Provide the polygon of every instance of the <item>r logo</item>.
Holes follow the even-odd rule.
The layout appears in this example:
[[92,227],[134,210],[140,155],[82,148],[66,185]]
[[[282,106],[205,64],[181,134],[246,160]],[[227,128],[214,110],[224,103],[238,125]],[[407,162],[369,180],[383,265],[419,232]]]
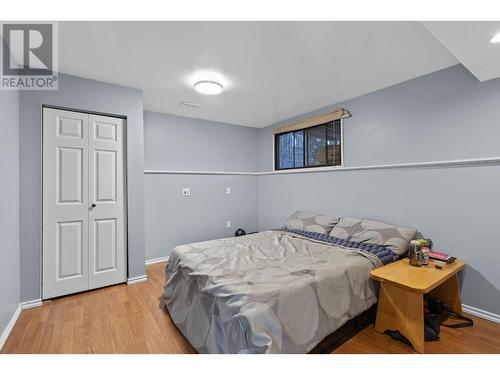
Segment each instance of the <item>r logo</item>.
[[2,29],[2,33],[4,41],[2,54],[3,56],[3,70],[2,72],[4,76],[21,76],[32,75],[41,76],[53,74],[54,64],[54,48],[53,25],[49,23],[43,24],[14,24],[4,23]]

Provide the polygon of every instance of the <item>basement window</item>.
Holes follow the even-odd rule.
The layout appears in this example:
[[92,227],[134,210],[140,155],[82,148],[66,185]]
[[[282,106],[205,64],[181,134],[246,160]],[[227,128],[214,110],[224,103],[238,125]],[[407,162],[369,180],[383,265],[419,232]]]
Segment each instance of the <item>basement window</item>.
[[[283,170],[305,168],[330,167],[339,167],[343,165],[343,118],[347,117],[348,112],[341,110],[344,117],[340,117],[337,111],[330,114],[319,116],[313,119],[306,120],[300,123],[274,130],[274,166],[275,170]],[[328,117],[334,117],[331,121]],[[331,115],[337,113],[336,117]],[[329,121],[321,122],[325,119]]]

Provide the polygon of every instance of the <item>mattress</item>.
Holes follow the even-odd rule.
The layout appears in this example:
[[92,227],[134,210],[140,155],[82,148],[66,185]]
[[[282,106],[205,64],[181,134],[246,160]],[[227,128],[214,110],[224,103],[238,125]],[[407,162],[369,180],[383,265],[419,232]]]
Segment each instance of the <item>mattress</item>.
[[370,271],[383,264],[376,255],[360,249],[326,243],[296,233],[274,230],[245,236],[194,243],[175,247],[167,264],[163,301],[173,321],[194,348],[201,353],[307,353],[329,334],[376,303],[375,285],[370,278]]

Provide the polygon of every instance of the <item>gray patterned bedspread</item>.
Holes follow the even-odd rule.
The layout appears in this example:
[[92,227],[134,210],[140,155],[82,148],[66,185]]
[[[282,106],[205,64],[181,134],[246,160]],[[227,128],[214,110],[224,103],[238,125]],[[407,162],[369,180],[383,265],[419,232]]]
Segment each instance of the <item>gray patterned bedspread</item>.
[[195,349],[201,353],[307,353],[324,338],[352,318],[371,307],[376,301],[375,287],[370,278],[370,270],[383,265],[377,257],[363,250],[328,244],[306,238],[298,234],[276,231],[268,231],[246,236],[208,241],[178,246],[172,252],[166,272],[166,283],[164,289],[164,302],[174,322]]

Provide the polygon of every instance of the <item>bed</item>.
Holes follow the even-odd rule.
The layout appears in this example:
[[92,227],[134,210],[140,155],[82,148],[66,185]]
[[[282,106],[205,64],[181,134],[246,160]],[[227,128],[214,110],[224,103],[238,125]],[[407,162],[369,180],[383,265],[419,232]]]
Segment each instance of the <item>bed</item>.
[[245,236],[207,241],[177,246],[172,252],[167,266],[163,302],[176,326],[199,353],[308,353],[330,334],[374,305],[377,301],[376,288],[370,277],[370,271],[398,258],[398,254],[385,245],[336,237],[320,231],[310,231],[299,228],[284,227],[280,230],[271,230]]

